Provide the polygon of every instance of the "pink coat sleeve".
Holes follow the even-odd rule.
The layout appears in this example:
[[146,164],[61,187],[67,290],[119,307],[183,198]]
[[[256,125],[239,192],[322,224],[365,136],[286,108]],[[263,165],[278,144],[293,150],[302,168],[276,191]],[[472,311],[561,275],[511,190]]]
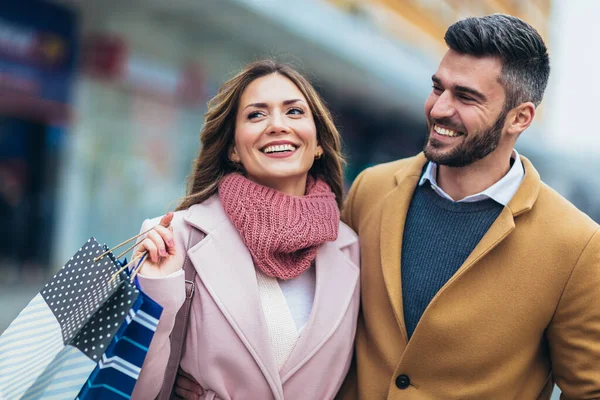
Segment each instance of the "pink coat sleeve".
[[[170,343],[169,336],[174,326],[176,315],[185,300],[185,287],[184,272],[181,270],[168,276],[159,278],[152,278],[138,275],[138,280],[141,290],[162,306],[163,310],[155,333],[131,398],[132,400],[141,399],[146,400],[156,398],[161,388],[166,367],[170,353]],[[150,220],[145,220],[140,231],[145,231],[157,222]],[[180,243],[176,243],[178,256],[182,257],[181,253],[185,252],[185,247]]]

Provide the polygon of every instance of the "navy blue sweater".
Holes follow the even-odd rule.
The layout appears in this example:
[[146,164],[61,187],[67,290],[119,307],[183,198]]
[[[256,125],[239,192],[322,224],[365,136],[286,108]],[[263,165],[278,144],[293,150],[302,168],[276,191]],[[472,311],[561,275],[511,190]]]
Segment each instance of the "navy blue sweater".
[[421,186],[417,187],[410,204],[405,225],[401,253],[401,267],[403,306],[405,322],[409,339],[413,333],[425,309],[436,294],[461,266],[503,209],[502,205],[491,199],[468,203],[456,203],[437,195],[428,182]]

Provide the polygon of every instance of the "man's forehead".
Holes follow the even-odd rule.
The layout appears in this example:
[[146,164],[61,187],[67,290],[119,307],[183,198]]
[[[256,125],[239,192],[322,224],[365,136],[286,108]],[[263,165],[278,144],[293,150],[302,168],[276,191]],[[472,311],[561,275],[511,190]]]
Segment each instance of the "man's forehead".
[[481,91],[487,91],[491,90],[502,89],[499,79],[502,68],[502,64],[499,58],[493,57],[476,57],[449,50],[442,59],[434,76],[445,86],[456,86],[469,87]]

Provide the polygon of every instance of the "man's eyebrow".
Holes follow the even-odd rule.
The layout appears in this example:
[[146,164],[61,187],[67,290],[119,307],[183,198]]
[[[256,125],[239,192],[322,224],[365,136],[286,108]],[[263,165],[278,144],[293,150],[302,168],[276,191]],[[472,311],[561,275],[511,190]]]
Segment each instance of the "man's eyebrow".
[[[467,94],[469,94],[474,97],[476,97],[479,101],[483,102],[487,102],[487,97],[482,93],[472,88],[460,85],[456,85],[451,88],[456,92],[459,92]],[[435,75],[433,75],[431,79],[436,84],[441,85],[442,83],[440,79]]]
[[486,96],[482,93],[472,88],[467,87],[458,85],[454,86],[454,88],[455,92],[459,92],[472,95],[472,96],[477,98],[482,102],[486,102],[487,100]]

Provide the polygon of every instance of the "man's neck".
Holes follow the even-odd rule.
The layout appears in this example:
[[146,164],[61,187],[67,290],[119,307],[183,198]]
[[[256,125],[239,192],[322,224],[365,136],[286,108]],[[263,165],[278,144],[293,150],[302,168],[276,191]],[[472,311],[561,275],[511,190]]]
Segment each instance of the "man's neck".
[[481,192],[487,189],[503,178],[507,174],[511,167],[510,159],[512,151],[508,157],[505,156],[500,159],[497,157],[487,157],[472,164],[466,167],[454,168],[442,165],[438,165],[437,176],[436,180],[439,187],[453,199],[458,201],[464,198]]

